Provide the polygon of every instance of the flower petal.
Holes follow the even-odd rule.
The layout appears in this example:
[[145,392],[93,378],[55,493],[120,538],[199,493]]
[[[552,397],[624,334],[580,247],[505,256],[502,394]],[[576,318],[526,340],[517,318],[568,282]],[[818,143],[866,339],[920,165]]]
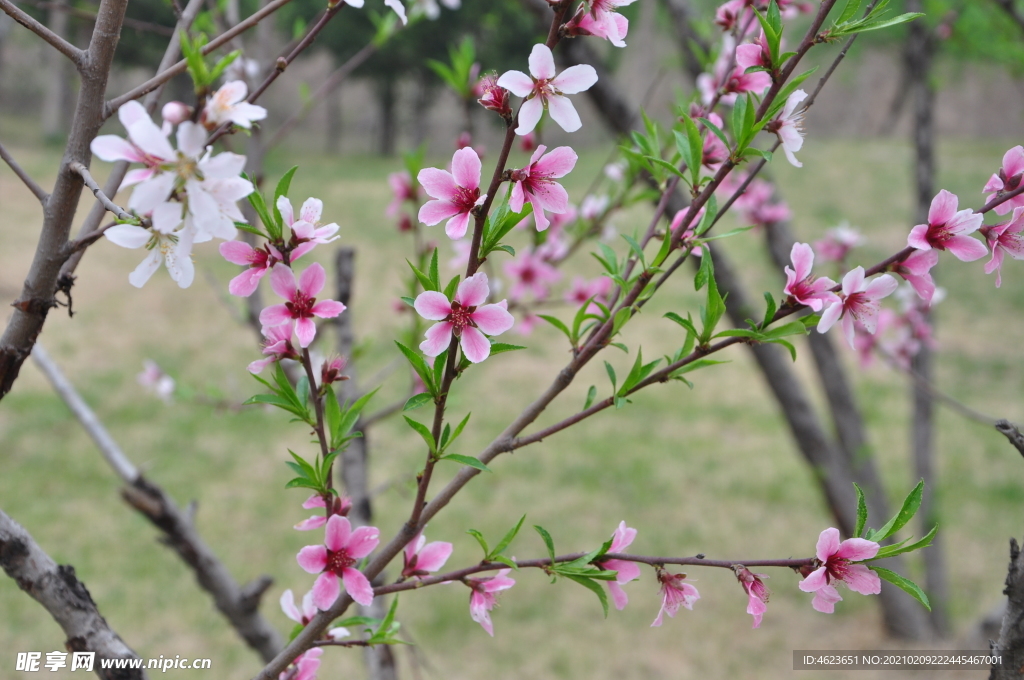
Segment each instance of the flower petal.
[[425,333],[426,340],[419,345],[419,349],[427,356],[432,357],[436,357],[447,349],[451,342],[453,324],[449,322],[440,322],[429,328]]
[[543,101],[539,96],[525,101],[520,108],[518,115],[518,126],[516,130],[516,135],[526,135],[534,131],[543,114]]
[[574,132],[580,129],[582,125],[580,118],[572,103],[567,97],[559,96],[548,97],[548,110],[549,114],[554,121],[567,132]]
[[369,606],[373,600],[373,589],[368,579],[359,571],[353,568],[347,568],[342,571],[345,588],[354,601],[364,606]]
[[327,565],[327,548],[322,545],[312,545],[304,547],[300,550],[297,556],[297,561],[300,567],[310,574],[320,574]]
[[566,94],[574,94],[588,90],[591,87],[597,82],[598,78],[597,72],[591,65],[581,64],[570,67],[565,70],[554,79],[551,84],[556,90]]
[[473,147],[466,147],[455,152],[452,162],[452,171],[454,179],[457,185],[471,190],[479,188],[482,168],[480,159]]
[[312,590],[313,594],[313,603],[318,609],[325,610],[329,609],[337,599],[340,594],[340,586],[336,575],[328,572],[320,575],[315,582]]
[[485,360],[489,356],[491,347],[490,343],[484,335],[478,329],[471,327],[464,327],[460,341],[463,352],[467,359],[473,363],[479,363]]
[[488,279],[486,273],[482,272],[478,272],[460,283],[454,298],[461,305],[465,307],[476,307],[484,303],[488,297],[489,291]]
[[535,44],[532,50],[528,60],[531,75],[538,80],[542,79],[549,80],[554,78],[556,73],[556,69],[553,56],[551,50],[544,44]]
[[492,304],[479,307],[471,317],[481,331],[492,336],[501,334],[510,329],[514,324],[514,318],[506,309],[498,304]]
[[439,321],[448,317],[452,311],[452,307],[449,301],[442,293],[435,291],[426,291],[418,295],[414,303],[415,310],[425,319]]
[[376,527],[364,526],[356,529],[352,533],[348,540],[346,549],[351,557],[360,559],[368,555],[376,548],[379,543],[379,531]]
[[351,524],[347,518],[340,515],[332,515],[327,524],[327,528],[325,534],[325,544],[326,548],[332,551],[339,551],[346,547],[352,532]]
[[506,72],[498,78],[496,84],[500,87],[507,89],[513,94],[520,97],[526,97],[534,90],[535,84],[533,79],[523,72],[516,70],[511,70]]

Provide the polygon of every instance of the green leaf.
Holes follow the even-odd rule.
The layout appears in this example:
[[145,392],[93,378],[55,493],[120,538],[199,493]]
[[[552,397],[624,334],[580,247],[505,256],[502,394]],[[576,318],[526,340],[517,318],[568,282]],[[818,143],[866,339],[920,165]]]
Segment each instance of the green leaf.
[[565,574],[565,577],[579,584],[594,593],[598,598],[601,604],[604,613],[604,617],[607,618],[609,609],[607,596],[605,588],[590,578],[582,577],[569,574]]
[[854,482],[857,495],[857,516],[855,528],[853,536],[858,538],[862,536],[863,531],[867,518],[867,508],[864,494],[862,490],[856,482]]
[[211,84],[217,80],[223,73],[241,54],[241,50],[235,50],[221,58],[215,65],[209,74],[209,84]]
[[583,408],[583,410],[587,410],[591,407],[595,400],[597,395],[597,391],[596,386],[592,385],[589,389]]
[[290,189],[290,185],[293,177],[299,166],[294,166],[286,172],[278,183],[274,193],[274,200],[272,208],[274,217],[277,223],[280,224],[283,222],[281,214],[277,206],[278,199],[283,196],[287,196]]
[[745,157],[756,156],[763,159],[767,162],[771,162],[773,157],[772,151],[767,150],[763,150],[753,147],[748,147],[743,151],[742,156]]
[[747,232],[754,228],[753,226],[748,226],[746,227],[740,227],[732,229],[726,232],[709,237],[705,237],[700,240],[700,243],[704,243],[729,238]]
[[925,537],[914,543],[909,545],[897,545],[883,546],[875,557],[868,561],[872,561],[886,558],[905,553],[914,551],[928,547],[936,534],[938,526],[934,526]]
[[694,284],[696,292],[700,290],[713,278],[713,263],[709,256],[710,250],[705,247],[704,252],[699,269],[695,277]]
[[729,148],[730,143],[723,130],[708,119],[703,117],[698,119],[698,120],[722,141],[726,148]]
[[538,314],[537,316],[550,324],[565,334],[568,339],[573,343],[573,337],[568,328],[562,321],[555,317],[548,315]]
[[920,587],[912,581],[896,573],[884,568],[871,565],[867,567],[874,571],[883,579],[897,586],[915,598],[929,611],[931,611],[930,603],[928,597]]
[[474,457],[455,454],[448,454],[439,459],[442,460],[451,460],[482,471],[491,472],[491,470],[480,460]]
[[340,425],[342,417],[342,412],[333,388],[329,386],[326,386],[324,402],[324,424],[327,432],[333,434]]
[[433,373],[433,384],[439,396],[441,387],[443,384],[443,376],[448,357],[448,350],[446,349],[439,355],[435,357],[432,369]]
[[767,306],[765,315],[762,324],[762,328],[771,324],[774,319],[774,316],[777,310],[777,306],[775,301],[770,292],[765,292],[764,295]]
[[492,356],[503,353],[513,351],[517,351],[527,349],[526,347],[507,343],[496,343],[491,344],[491,351],[490,355]]
[[905,499],[901,508],[895,516],[880,529],[874,532],[869,532],[868,539],[876,542],[880,542],[897,532],[913,518],[922,503],[924,484],[922,479]]
[[615,372],[613,367],[605,360],[604,364],[608,375],[613,387],[613,394],[617,394],[617,380]]
[[437,396],[437,388],[433,379],[433,373],[422,356],[397,341],[394,342],[410,363],[414,370],[423,382],[428,391],[433,397]]
[[468,422],[471,416],[471,413],[468,413],[463,420],[459,423],[447,444],[448,446],[452,443],[460,436]]
[[718,217],[719,207],[716,196],[713,193],[705,205],[706,208],[705,213],[701,219],[695,232],[695,236],[701,236],[713,226]]
[[534,524],[534,529],[540,534],[547,548],[550,559],[554,564],[555,556],[555,552],[553,540],[549,533],[544,528]]
[[471,529],[466,532],[474,537],[480,545],[484,553],[484,559],[486,560],[491,553],[486,540],[481,532],[475,529]]
[[661,168],[678,177],[685,179],[684,173],[679,170],[674,164],[659,158],[651,156],[646,156],[644,157],[654,166]]
[[437,445],[430,430],[423,424],[411,419],[407,416],[403,416],[409,427],[418,433],[428,446],[429,450],[432,454],[436,454],[437,450]]
[[438,264],[438,248],[433,249],[429,266],[429,278],[433,286],[433,290],[441,290],[440,284]]
[[526,514],[524,514],[515,526],[509,530],[490,554],[487,558],[492,560],[499,556],[512,542],[520,530],[525,520]]
[[[271,240],[276,241],[282,239],[282,231],[280,227],[280,223],[271,217],[266,205],[265,200],[260,191],[256,190],[249,194],[247,198],[250,204],[256,212],[271,238]],[[254,178],[249,177],[249,181],[255,186]]]
[[841,12],[834,22],[835,25],[841,25],[846,23],[855,16],[861,5],[862,0],[847,0],[846,4]]
[[458,288],[460,281],[461,276],[457,275],[449,281],[448,285],[444,289],[443,293],[448,300],[454,299],[455,294]]
[[428,393],[421,393],[412,396],[408,399],[403,408],[403,411],[410,411],[421,407],[433,401],[433,397]]
[[493,250],[500,250],[505,252],[509,254],[515,258],[516,253],[514,249],[511,245],[502,244],[496,246]]
[[416,278],[425,291],[440,291],[439,286],[435,286],[431,279],[414,265],[407,259],[407,263],[412,270]]

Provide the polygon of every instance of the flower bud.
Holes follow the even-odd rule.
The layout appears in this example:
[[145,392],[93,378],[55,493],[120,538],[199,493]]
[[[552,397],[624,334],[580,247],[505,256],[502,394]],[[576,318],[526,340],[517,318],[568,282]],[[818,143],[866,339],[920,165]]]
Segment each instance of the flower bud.
[[474,89],[479,95],[478,101],[484,108],[494,111],[507,120],[511,120],[513,113],[509,100],[510,94],[508,90],[497,85],[497,74],[492,72],[480,79]]
[[344,357],[336,356],[323,362],[321,372],[321,385],[322,387],[338,381],[347,380],[350,378],[341,373],[347,365],[347,361]]
[[192,108],[180,101],[174,101],[166,103],[162,110],[162,116],[164,120],[174,125],[177,125],[190,119],[192,114]]

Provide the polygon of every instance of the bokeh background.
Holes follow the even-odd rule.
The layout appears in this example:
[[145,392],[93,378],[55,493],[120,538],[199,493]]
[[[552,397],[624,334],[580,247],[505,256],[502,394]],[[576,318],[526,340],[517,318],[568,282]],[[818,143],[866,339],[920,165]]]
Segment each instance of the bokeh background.
[[[399,616],[410,647],[396,648],[400,678],[520,678],[926,677],[925,672],[793,672],[793,649],[984,649],[992,631],[981,625],[1000,603],[1010,537],[1022,535],[1024,462],[997,432],[948,410],[937,411],[935,495],[949,586],[949,630],[929,641],[899,641],[886,634],[876,600],[847,592],[833,617],[814,612],[789,571],[771,571],[772,598],[762,628],[751,631],[745,596],[729,571],[693,570],[702,600],[658,629],[649,628],[660,602],[652,571],[628,587],[630,605],[604,619],[593,595],[570,583],[551,585],[542,573],[522,573],[494,613],[495,639],[468,618],[468,590],[456,583],[402,596]],[[274,578],[263,611],[286,635],[291,626],[276,604],[285,587],[302,594],[313,580],[296,566],[294,554],[313,539],[290,528],[304,516],[301,491],[285,491],[287,449],[311,451],[308,434],[278,413],[240,404],[258,389],[244,368],[259,352],[240,303],[225,293],[235,270],[209,244],[196,248],[196,282],[183,292],[161,271],[140,291],[126,283],[140,256],[103,240],[90,250],[77,272],[73,317],[54,309],[40,339],[135,463],[183,504],[197,501],[196,526],[241,583],[266,572]],[[643,391],[627,406],[499,460],[428,526],[428,539],[454,542],[453,568],[479,558],[470,528],[498,537],[522,516],[550,530],[561,552],[594,548],[623,520],[639,530],[635,552],[732,558],[808,556],[820,531],[834,523],[749,353],[737,347],[722,357],[730,362],[695,373],[693,390],[677,382]],[[373,404],[382,407],[405,395],[410,382],[391,341],[409,329],[409,314],[400,310],[413,238],[383,214],[391,199],[387,176],[403,168],[402,154],[423,147],[429,165],[446,165],[465,126],[465,109],[427,65],[470,36],[483,71],[521,68],[542,29],[518,1],[472,0],[399,32],[326,97],[314,95],[326,80],[372,39],[382,3],[369,0],[367,11],[346,11],[260,101],[271,112],[258,138],[275,139],[262,166],[269,187],[294,164],[293,203],[315,195],[357,254],[351,313],[361,387],[384,386]],[[109,622],[142,657],[210,657],[213,671],[170,671],[166,677],[250,678],[261,667],[150,525],[120,500],[118,480],[34,365],[27,364],[14,390],[0,405],[0,504],[60,563],[72,564]],[[904,58],[907,30],[901,28],[862,37],[808,115],[802,170],[777,159],[768,169],[800,241],[814,241],[845,220],[868,238],[852,261],[868,265],[901,248],[915,219],[913,125]],[[983,204],[981,189],[1007,149],[1021,142],[1023,31],[996,2],[924,2],[937,47],[934,67],[937,185],[959,194],[964,208]],[[999,290],[981,266],[948,260],[936,271],[948,297],[936,308],[936,387],[981,413],[1023,421],[1024,271],[1009,260]],[[0,139],[45,188],[52,182],[74,99],[75,78],[32,34],[0,15]],[[542,323],[529,335],[506,336],[529,349],[496,357],[463,377],[449,402],[452,414],[474,413],[458,452],[473,456],[549,383],[568,355],[563,337]],[[640,0],[624,10],[631,23],[626,50],[596,46],[621,91],[665,125],[694,91],[666,3]],[[916,483],[910,458],[910,380],[880,360],[866,368],[843,346],[876,459],[893,505]],[[397,417],[369,432],[375,523],[390,537],[407,515],[422,442]],[[0,300],[16,299],[40,230],[40,206],[6,166],[0,166]],[[0,581],[0,677],[14,677],[15,652],[63,650],[62,632],[37,604],[6,579]],[[109,90],[113,96],[148,78],[163,49],[174,11],[160,0],[134,0],[128,15],[145,24],[125,28]],[[585,126],[571,137],[548,125],[545,144],[572,144],[581,160],[564,183],[574,204],[611,189],[603,170],[618,142],[583,95],[574,98]],[[694,312],[700,301],[684,270],[627,330],[624,342],[651,357],[674,352],[684,338],[661,314]],[[314,2],[294,0],[278,18],[241,39],[246,58],[269,64],[320,11]],[[725,244],[749,289],[780,295],[784,281],[755,230]],[[22,4],[84,45],[94,2]],[[591,384],[607,390],[604,368],[595,361],[543,417],[541,427],[577,411]],[[600,268],[584,251],[565,266],[548,311],[566,317],[571,309],[557,303],[574,276],[596,277]],[[483,147],[485,170],[500,146],[498,118],[472,109],[473,145]],[[319,677],[366,677],[359,651],[329,651]],[[145,360],[155,361],[176,383],[165,402],[136,382]],[[612,217],[615,232],[644,230],[652,209],[642,201]],[[714,3],[690,1],[699,41],[715,44]],[[213,34],[237,11],[244,17],[256,8],[228,2],[205,14],[197,28]],[[509,551],[520,559],[544,554],[539,537],[525,529]],[[442,270],[455,254],[439,226],[422,231],[440,247]],[[797,371],[815,385],[806,345],[798,341]],[[829,64],[839,47],[825,45],[811,54],[811,63]],[[634,358],[612,350],[608,359],[623,376]],[[187,99],[189,82],[175,79],[164,97]],[[332,271],[333,245],[312,254]],[[309,113],[284,135],[276,132],[305,107]],[[911,557],[908,575],[923,582],[921,560]],[[250,141],[236,134],[229,147],[244,154]],[[516,147],[511,162],[520,168],[530,154]],[[335,337],[325,328],[320,351],[329,352]],[[945,672],[943,678],[982,677],[982,673]],[[788,31],[798,35],[807,19],[795,19]],[[626,244],[612,233],[608,242],[622,253]],[[106,164],[94,160],[93,171],[102,181]],[[115,120],[104,132],[124,133]]]

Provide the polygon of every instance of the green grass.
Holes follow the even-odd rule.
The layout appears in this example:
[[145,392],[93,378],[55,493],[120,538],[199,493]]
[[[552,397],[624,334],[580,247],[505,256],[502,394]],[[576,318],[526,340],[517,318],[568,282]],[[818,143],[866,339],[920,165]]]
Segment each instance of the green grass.
[[[807,555],[831,520],[748,354],[739,348],[724,354],[730,363],[693,373],[694,391],[677,382],[643,391],[630,404],[497,461],[428,526],[428,539],[454,542],[453,568],[480,559],[468,528],[498,537],[527,511],[527,523],[549,528],[560,551],[590,549],[604,541],[621,519],[639,529],[636,552],[733,558]],[[230,319],[224,290],[234,271],[209,245],[197,247],[197,279],[191,290],[181,292],[162,271],[140,292],[125,281],[141,256],[101,241],[79,267],[73,320],[55,309],[41,338],[132,460],[183,504],[197,500],[199,530],[242,583],[264,572],[276,578],[264,611],[284,634],[291,627],[275,603],[285,587],[302,593],[313,581],[295,565],[294,553],[316,537],[290,529],[302,516],[300,491],[284,491],[286,449],[311,452],[308,435],[279,412],[218,407],[214,402],[239,403],[257,389],[244,367],[257,356],[251,332]],[[703,599],[658,629],[648,628],[660,604],[652,572],[628,587],[630,606],[604,620],[594,596],[569,582],[551,586],[542,573],[522,573],[493,616],[497,635],[493,641],[468,616],[468,589],[457,583],[401,596],[402,627],[416,643],[424,677],[658,678],[790,677],[792,649],[853,649],[886,646],[875,601],[849,592],[832,617],[815,613],[792,573],[772,572],[772,600],[761,630],[751,631],[742,591],[727,570],[692,570]],[[157,532],[119,500],[117,480],[33,366],[28,366],[0,410],[4,465],[0,480],[0,507],[25,526],[57,561],[73,564],[110,623],[140,655],[211,657],[216,678],[249,678],[260,666],[196,586],[190,572],[156,540]],[[1021,534],[1020,458],[998,434],[942,409],[938,414],[939,510],[950,578],[954,626],[961,632],[1000,598],[1008,537]],[[387,368],[397,357],[392,341],[409,319],[393,311],[410,243],[381,214],[390,197],[384,177],[401,164],[377,158],[286,157],[280,153],[269,160],[270,181],[300,162],[291,195],[296,204],[313,194],[325,200],[325,217],[341,224],[342,241],[359,249],[353,315],[362,344],[358,370],[364,380]],[[910,225],[909,148],[890,140],[809,141],[799,171],[779,161],[771,168],[794,212],[794,231],[809,242],[845,218],[872,237],[860,255],[866,265],[903,246]],[[1023,421],[1021,353],[1024,270],[1009,260],[998,292],[978,262],[968,266],[946,258],[940,275],[950,298],[939,307],[939,386],[980,411]],[[530,350],[496,357],[462,377],[449,402],[453,418],[474,414],[456,452],[474,455],[544,388],[568,356],[564,340],[551,328],[539,326],[530,337],[509,336]],[[906,379],[879,366],[862,372],[844,349],[893,504],[912,487]],[[371,432],[376,520],[386,538],[400,526],[413,502],[409,480],[423,456],[418,437],[393,418]],[[36,235],[39,209],[6,169],[0,169],[0,291],[7,300],[17,294]],[[63,649],[62,633],[38,606],[7,579],[0,580],[0,669],[13,665],[15,651]],[[652,359],[682,342],[681,329],[660,317],[665,311],[696,312],[691,275],[684,270],[626,331],[625,342]],[[940,144],[940,185],[958,192],[965,205],[981,205],[980,189],[1009,143],[953,141]],[[768,289],[779,299],[783,285],[753,232],[725,243],[753,293]],[[579,410],[591,385],[607,393],[605,369],[595,361],[533,427],[543,427]],[[155,358],[191,396],[167,406],[142,392],[134,378],[144,358]],[[585,153],[566,185],[577,202],[599,168],[604,153]],[[359,653],[328,652],[323,677],[361,676]],[[527,527],[509,551],[520,559],[544,554],[542,541]],[[623,234],[646,227],[650,209],[640,205],[615,221]],[[384,406],[406,389],[403,372],[390,376],[375,404]],[[53,166],[53,153],[15,149],[38,174]],[[566,273],[596,276],[597,263],[582,255]],[[607,358],[623,377],[633,358],[610,348]],[[440,227],[425,232],[440,243],[442,263],[451,255]],[[446,465],[437,469],[438,488],[458,470]],[[802,352],[797,369],[807,377],[812,369]],[[407,678],[411,656],[397,650]],[[330,270],[330,248],[315,253]]]

